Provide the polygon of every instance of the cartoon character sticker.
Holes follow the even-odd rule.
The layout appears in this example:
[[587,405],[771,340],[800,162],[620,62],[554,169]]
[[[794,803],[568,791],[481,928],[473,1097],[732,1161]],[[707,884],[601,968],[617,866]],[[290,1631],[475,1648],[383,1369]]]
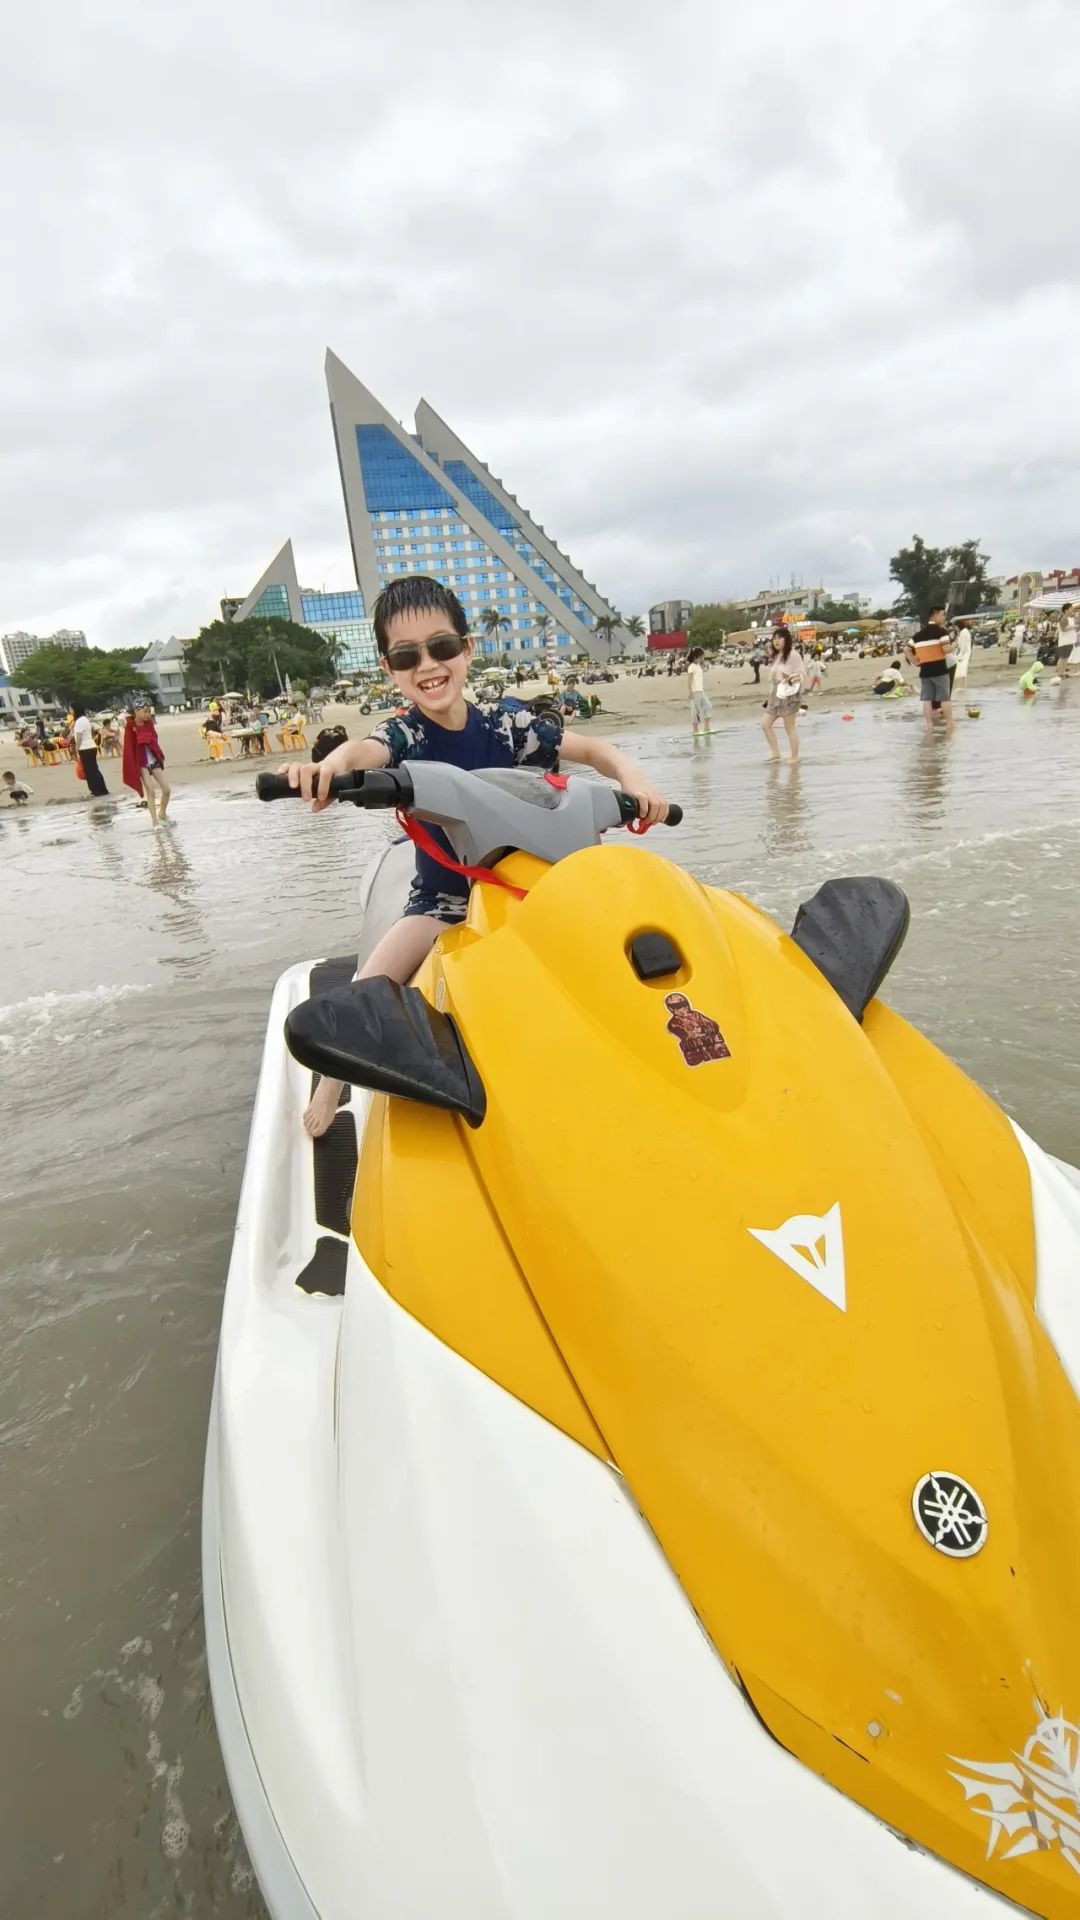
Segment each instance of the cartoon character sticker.
[[677,1040],[685,1063],[692,1068],[710,1061],[727,1059],[732,1056],[718,1025],[713,1019],[694,1008],[684,994],[673,992],[665,996],[665,1004],[671,1016],[667,1023],[667,1029]]

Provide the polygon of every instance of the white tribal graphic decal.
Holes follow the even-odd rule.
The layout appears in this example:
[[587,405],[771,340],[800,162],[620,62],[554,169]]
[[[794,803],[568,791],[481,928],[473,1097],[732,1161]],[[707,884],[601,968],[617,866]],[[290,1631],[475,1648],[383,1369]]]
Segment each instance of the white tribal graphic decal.
[[987,1858],[993,1858],[1000,1842],[1006,1843],[1000,1857],[1007,1861],[1038,1850],[1059,1850],[1074,1870],[1080,1874],[1080,1729],[1061,1714],[1047,1717],[1042,1703],[1035,1701],[1035,1710],[1041,1717],[1023,1752],[1007,1763],[976,1762],[949,1756],[965,1773],[953,1773],[970,1803],[984,1797],[986,1806],[973,1805],[973,1810],[988,1822]]

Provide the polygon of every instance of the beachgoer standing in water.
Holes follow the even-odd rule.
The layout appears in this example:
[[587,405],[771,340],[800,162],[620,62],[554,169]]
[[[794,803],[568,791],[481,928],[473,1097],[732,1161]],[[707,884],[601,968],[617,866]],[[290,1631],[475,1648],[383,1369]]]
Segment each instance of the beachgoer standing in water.
[[73,721],[72,736],[77,754],[83,769],[88,795],[95,798],[109,795],[109,790],[97,763],[97,748],[91,725],[83,704],[77,703],[72,707]]
[[955,722],[952,714],[950,677],[947,662],[948,639],[945,608],[941,605],[930,608],[927,624],[916,633],[908,646],[908,656],[919,667],[922,708],[926,736],[932,735],[934,710],[939,707],[945,721],[947,733],[955,732]]
[[164,771],[164,754],[157,732],[152,709],[147,705],[143,705],[128,714],[125,726],[122,766],[123,783],[145,799],[151,823],[155,826],[165,819],[171,794],[170,786]]
[[693,648],[688,657],[688,688],[690,693],[692,730],[695,737],[702,733],[711,733],[712,704],[704,690],[703,662],[704,657],[702,648]]
[[772,637],[773,654],[768,673],[769,694],[762,726],[768,743],[770,759],[780,760],[775,729],[776,720],[781,719],[787,736],[791,763],[796,764],[799,759],[797,723],[805,665],[802,654],[795,648],[793,635],[787,627],[778,627]]

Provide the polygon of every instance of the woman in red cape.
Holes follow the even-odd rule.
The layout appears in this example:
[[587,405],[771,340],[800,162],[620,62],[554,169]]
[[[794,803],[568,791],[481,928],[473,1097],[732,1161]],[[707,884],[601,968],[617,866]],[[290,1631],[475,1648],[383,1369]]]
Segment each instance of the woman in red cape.
[[164,769],[164,754],[157,732],[152,709],[146,705],[127,714],[123,741],[122,766],[122,782],[145,799],[152,826],[166,818],[171,791]]

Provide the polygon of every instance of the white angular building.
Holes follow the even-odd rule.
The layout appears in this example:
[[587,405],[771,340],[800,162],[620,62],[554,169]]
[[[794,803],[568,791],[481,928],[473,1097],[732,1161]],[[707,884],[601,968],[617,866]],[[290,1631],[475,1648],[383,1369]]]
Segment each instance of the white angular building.
[[[368,610],[387,580],[409,573],[431,573],[454,589],[464,606],[479,652],[521,658],[550,650],[607,659],[611,643],[594,629],[597,619],[619,620],[615,610],[509,491],[459,439],[428,403],[421,399],[415,415],[415,433],[410,434],[331,351],[326,358],[327,385],[357,582]],[[486,631],[482,615],[492,609],[501,616],[501,626]]]

